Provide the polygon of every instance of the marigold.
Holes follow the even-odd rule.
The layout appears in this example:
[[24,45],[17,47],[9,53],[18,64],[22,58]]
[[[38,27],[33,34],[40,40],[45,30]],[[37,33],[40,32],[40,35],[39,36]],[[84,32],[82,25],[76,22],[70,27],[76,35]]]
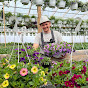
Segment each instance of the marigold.
[[7,87],[9,84],[8,80],[5,80],[2,84],[3,87]]

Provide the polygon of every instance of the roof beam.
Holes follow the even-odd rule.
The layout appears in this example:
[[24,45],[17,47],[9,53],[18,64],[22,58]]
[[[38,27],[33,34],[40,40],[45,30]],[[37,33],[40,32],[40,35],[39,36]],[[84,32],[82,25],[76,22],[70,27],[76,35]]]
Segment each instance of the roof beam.
[[75,14],[74,14],[72,18],[73,18],[81,11],[79,11]]
[[64,13],[62,17],[63,17],[70,11],[70,7],[67,11],[67,12]]

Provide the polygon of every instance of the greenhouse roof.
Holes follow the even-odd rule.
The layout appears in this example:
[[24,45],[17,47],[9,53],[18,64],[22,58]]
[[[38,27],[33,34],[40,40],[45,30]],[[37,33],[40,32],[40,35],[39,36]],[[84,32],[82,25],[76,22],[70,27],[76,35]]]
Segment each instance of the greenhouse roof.
[[[88,19],[88,11],[84,12],[83,12],[76,10],[72,11],[70,8],[64,9],[58,9],[57,7],[53,8],[51,8],[47,7],[44,11],[42,9],[42,13],[41,11],[42,15],[47,15],[49,17],[53,15],[56,17],[69,18],[74,18],[79,17],[83,19]],[[23,5],[20,0],[17,1],[16,4],[16,11],[14,7],[15,7],[15,4],[14,0],[12,2],[11,0],[9,4],[8,5],[6,0],[5,5],[4,9],[6,11],[4,12],[9,12],[14,13],[14,10],[16,14],[19,13],[20,13],[31,16],[32,15],[38,16],[37,15],[37,7],[38,6],[34,5],[31,6],[31,2],[27,5]],[[0,10],[2,10],[3,6],[3,5],[0,1]],[[83,2],[85,3],[88,2],[88,0],[78,0]],[[29,8],[31,7],[31,9]]]

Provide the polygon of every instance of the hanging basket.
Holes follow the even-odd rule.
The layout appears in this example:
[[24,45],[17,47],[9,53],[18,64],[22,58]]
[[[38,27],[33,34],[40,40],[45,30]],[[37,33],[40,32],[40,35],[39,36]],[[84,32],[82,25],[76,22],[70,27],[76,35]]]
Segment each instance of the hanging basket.
[[71,5],[71,10],[77,10],[78,8],[78,3],[76,2],[72,2]]
[[65,8],[66,2],[66,1],[61,0],[58,4],[59,8],[61,9]]
[[49,3],[50,8],[51,7],[55,7],[56,3],[56,0],[50,0]]
[[21,0],[22,4],[26,5],[29,4],[29,0]]
[[43,0],[36,0],[36,5],[38,6],[42,6],[43,4]]

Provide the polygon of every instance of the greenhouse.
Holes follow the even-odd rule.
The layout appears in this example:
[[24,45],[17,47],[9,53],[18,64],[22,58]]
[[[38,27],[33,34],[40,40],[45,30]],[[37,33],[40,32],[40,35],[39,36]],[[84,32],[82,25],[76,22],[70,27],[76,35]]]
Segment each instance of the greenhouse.
[[88,61],[88,0],[0,0],[0,88],[88,88],[88,69],[87,65]]

